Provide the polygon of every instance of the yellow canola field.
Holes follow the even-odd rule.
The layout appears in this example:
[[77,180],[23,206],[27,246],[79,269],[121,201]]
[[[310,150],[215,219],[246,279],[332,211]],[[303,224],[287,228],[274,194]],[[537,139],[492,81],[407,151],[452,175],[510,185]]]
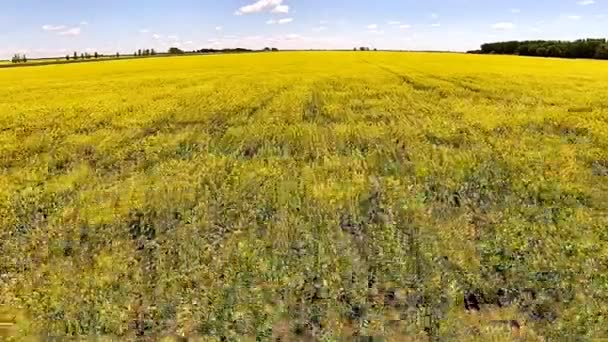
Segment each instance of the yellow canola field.
[[[598,61],[429,53],[368,52],[281,52],[269,53],[181,57],[0,69],[0,335],[111,336],[126,339],[175,335],[234,340],[311,338],[317,340],[356,335],[384,337],[389,340],[438,338],[467,341],[471,338],[509,340],[514,332],[500,321],[517,320],[524,338],[607,337],[608,303],[608,64]],[[481,311],[476,317],[466,313],[464,296],[468,307],[478,302]]]

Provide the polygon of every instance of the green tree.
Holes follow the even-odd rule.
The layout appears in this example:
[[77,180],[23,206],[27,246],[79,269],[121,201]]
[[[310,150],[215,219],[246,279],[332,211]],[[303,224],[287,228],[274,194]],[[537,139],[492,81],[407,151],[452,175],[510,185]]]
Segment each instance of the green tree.
[[150,53],[151,51],[151,55],[156,55],[156,51],[153,49],[151,49]]
[[547,49],[544,47],[540,47],[536,49],[536,54],[537,56],[546,57],[547,55]]
[[171,47],[168,51],[169,54],[184,54],[184,51],[176,47]]
[[74,60],[77,60],[78,59],[78,55],[76,51],[75,51],[73,55]]
[[596,50],[595,55],[594,57],[598,59],[608,59],[608,44],[604,43],[604,44],[599,45],[597,49]]
[[97,59],[99,57],[98,52],[95,52],[94,54],[94,58]]
[[68,62],[70,59],[70,55],[66,55],[66,57],[65,57]]

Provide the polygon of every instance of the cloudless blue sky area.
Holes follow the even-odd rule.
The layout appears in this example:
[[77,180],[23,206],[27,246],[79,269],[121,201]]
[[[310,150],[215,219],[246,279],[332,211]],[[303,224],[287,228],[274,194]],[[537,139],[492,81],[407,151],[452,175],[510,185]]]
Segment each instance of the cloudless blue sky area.
[[0,12],[0,58],[8,58],[18,52],[27,53],[29,57],[59,56],[76,51],[82,52],[131,53],[138,48],[154,48],[162,52],[173,45],[188,50],[208,47],[219,48],[236,47],[259,48],[270,46],[286,49],[332,48],[339,49],[351,49],[355,46],[368,46],[380,49],[443,50],[463,51],[477,48],[484,42],[518,39],[573,39],[589,37],[608,37],[608,0],[514,0],[508,1],[486,0],[255,0],[80,0],[23,0],[3,2]]

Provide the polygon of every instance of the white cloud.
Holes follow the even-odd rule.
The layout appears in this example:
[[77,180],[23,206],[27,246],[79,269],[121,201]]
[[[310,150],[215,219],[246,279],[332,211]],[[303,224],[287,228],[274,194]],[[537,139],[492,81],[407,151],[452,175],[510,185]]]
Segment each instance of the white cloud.
[[79,27],[75,27],[62,31],[58,32],[57,34],[63,36],[77,36],[81,34],[81,28]]
[[400,25],[401,23],[402,22],[398,21],[390,20],[392,21],[388,21],[387,24],[392,25]]
[[514,24],[510,22],[500,22],[492,25],[492,28],[498,30],[511,30],[515,28],[516,27],[515,24]]
[[224,29],[223,28],[222,26],[216,26],[215,29],[216,31],[220,31]]
[[193,43],[193,41],[186,41],[182,44],[187,45],[192,45]]
[[433,19],[437,19],[439,17],[438,14],[434,13],[431,13],[430,17]]
[[324,26],[320,26],[318,27],[313,28],[313,31],[318,32],[324,31],[328,28]]
[[521,10],[517,8],[511,8],[509,11],[510,13],[517,14],[521,13]]
[[585,6],[595,4],[595,1],[593,0],[577,0],[577,4],[583,6]]
[[272,19],[270,19],[266,21],[266,24],[272,25],[275,24],[285,24],[293,22],[295,20],[292,18],[283,18],[278,20]]
[[64,25],[50,25],[46,24],[48,25],[43,25],[42,28],[43,30],[51,32],[54,31],[58,31],[65,30],[67,27]]
[[169,35],[167,38],[171,40],[179,40],[179,36],[175,35]]
[[600,15],[595,15],[595,18],[601,20],[605,19],[606,17],[606,15],[602,14],[598,14]]
[[244,6],[238,9],[235,13],[237,15],[241,15],[261,12],[270,9],[275,9],[282,5],[283,0],[258,0],[257,2]]
[[90,24],[86,21],[81,21],[80,24],[81,26],[85,26]]
[[365,27],[367,28],[369,33],[381,35],[384,34],[384,31],[378,29],[378,25],[376,24],[370,24]]
[[320,25],[325,25],[329,23],[329,21],[327,20],[322,20],[318,23],[320,23]]
[[572,20],[578,20],[582,19],[582,16],[578,15],[570,15],[566,16],[567,19]]
[[139,30],[140,33],[145,33],[143,34],[148,33],[150,32],[149,29],[144,28]]
[[285,13],[283,14],[289,13],[289,6],[287,5],[278,5],[270,12],[275,13]]
[[401,29],[407,29],[411,28],[411,25],[407,24],[403,24],[399,26]]
[[441,23],[434,23],[429,26],[433,27],[437,28],[435,27],[440,27],[441,25]]
[[158,40],[162,38],[162,36],[158,34],[153,34],[152,37],[153,39]]

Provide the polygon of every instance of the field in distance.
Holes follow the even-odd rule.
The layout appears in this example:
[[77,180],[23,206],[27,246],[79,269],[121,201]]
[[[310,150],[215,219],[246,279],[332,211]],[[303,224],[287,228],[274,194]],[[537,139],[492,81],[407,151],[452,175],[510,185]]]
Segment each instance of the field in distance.
[[156,58],[0,70],[0,334],[104,335],[128,338],[173,335],[286,340],[348,336],[383,336],[390,340],[441,338],[449,340],[508,339],[517,333],[530,340],[572,337],[607,337],[608,306],[608,66],[605,62],[448,54],[369,52],[283,52],[278,53]]

